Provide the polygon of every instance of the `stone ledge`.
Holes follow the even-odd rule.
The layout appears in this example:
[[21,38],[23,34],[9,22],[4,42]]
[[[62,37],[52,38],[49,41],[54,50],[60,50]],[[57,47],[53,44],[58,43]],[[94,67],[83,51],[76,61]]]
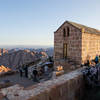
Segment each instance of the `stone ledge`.
[[22,87],[18,85],[15,85],[11,87],[7,88],[1,90],[1,93],[6,96],[10,100],[67,100],[65,99],[70,100],[77,100],[75,99],[79,100],[82,97],[83,93],[84,84],[83,79],[83,77],[81,71],[82,69],[81,68],[75,71],[73,71],[67,74],[61,75],[63,76],[58,77],[55,79],[50,80],[42,83],[37,84],[37,86],[30,89],[25,89]]

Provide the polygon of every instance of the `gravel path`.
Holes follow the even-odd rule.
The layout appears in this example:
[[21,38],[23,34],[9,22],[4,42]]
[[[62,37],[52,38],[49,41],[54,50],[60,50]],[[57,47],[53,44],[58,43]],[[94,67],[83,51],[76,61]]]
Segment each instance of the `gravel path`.
[[0,81],[6,80],[10,80],[13,84],[20,84],[20,85],[25,87],[25,88],[35,84],[32,80],[28,80],[30,79],[24,77],[20,77],[19,73],[16,73],[16,74],[3,77],[0,78]]
[[[17,84],[18,84],[26,88],[31,86],[35,84],[37,84],[37,82],[32,81],[34,80],[29,80],[28,78],[24,77],[20,77],[19,73],[18,73],[11,75],[2,77],[0,78],[0,82],[4,81],[5,80],[10,80],[14,85]],[[48,75],[43,75],[43,76],[41,80],[39,80],[39,82],[43,82],[48,80],[51,79],[52,73],[51,71]]]

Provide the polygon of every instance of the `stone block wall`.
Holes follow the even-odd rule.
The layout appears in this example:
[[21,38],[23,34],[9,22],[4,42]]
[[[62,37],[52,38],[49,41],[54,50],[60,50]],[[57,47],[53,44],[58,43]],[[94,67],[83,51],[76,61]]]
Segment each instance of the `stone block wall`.
[[[77,62],[79,64],[85,63],[87,60],[88,59],[92,60],[93,59],[94,59],[96,55],[100,55],[100,35],[99,35],[95,33],[86,33],[85,29],[83,28],[78,28],[69,23],[66,23],[66,21],[63,25],[62,24],[60,28],[58,28],[58,29],[54,34],[54,55],[55,67],[57,66],[56,63],[58,62],[55,62],[59,59],[63,59],[63,44],[66,43],[67,45],[67,58],[71,58],[72,60]],[[68,27],[70,31],[69,32],[69,36],[64,37],[63,34],[63,29],[65,29],[66,30],[66,34],[67,34],[67,27]],[[65,65],[64,67],[66,67]]]
[[90,59],[90,60],[94,59],[96,55],[100,55],[100,35],[94,34],[90,33],[92,34],[87,33],[83,33],[82,36],[82,62],[84,62],[88,59]]
[[1,96],[4,96],[10,100],[82,100],[82,99],[84,95],[85,87],[82,72],[81,74],[81,69],[79,69],[75,71],[69,73],[56,78],[57,79],[53,79],[42,83],[37,84],[37,86],[32,87],[34,88],[24,89],[25,88],[18,86],[20,85],[17,85],[7,88],[1,90],[0,93],[1,97],[4,98]]
[[[64,23],[54,34],[54,54],[55,66],[58,66],[56,64],[56,60],[61,59],[63,59],[63,47],[64,43],[67,43],[67,57],[72,59],[72,60],[77,62],[77,63],[81,64],[81,58],[82,44],[82,30],[75,27],[70,24],[66,23]],[[66,37],[63,36],[63,29],[66,29]],[[67,36],[67,26],[69,29],[69,36]]]

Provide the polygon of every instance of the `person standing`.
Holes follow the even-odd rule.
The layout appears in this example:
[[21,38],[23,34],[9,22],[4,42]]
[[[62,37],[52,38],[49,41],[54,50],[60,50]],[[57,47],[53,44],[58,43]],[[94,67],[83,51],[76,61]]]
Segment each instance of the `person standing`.
[[36,67],[33,71],[34,78],[32,79],[36,82],[38,82],[38,81],[37,77],[38,73],[36,69]]
[[100,54],[99,56],[99,64],[100,62]]
[[44,68],[45,75],[48,75],[48,66],[46,64]]
[[24,68],[25,72],[25,76],[27,79],[28,75],[28,67],[26,66]]
[[95,63],[97,64],[99,62],[99,58],[97,54],[95,58]]
[[45,65],[44,70],[46,73],[48,71],[48,67],[49,66]]
[[20,77],[24,76],[23,75],[23,71],[22,66],[19,66],[19,69]]

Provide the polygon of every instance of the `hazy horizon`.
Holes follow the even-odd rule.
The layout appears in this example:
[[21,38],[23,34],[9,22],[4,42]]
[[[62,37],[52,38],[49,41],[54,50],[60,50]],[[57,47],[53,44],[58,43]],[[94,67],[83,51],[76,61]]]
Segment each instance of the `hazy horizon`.
[[0,45],[0,48],[10,49],[17,48],[34,48],[36,49],[41,48],[53,48],[53,45]]

